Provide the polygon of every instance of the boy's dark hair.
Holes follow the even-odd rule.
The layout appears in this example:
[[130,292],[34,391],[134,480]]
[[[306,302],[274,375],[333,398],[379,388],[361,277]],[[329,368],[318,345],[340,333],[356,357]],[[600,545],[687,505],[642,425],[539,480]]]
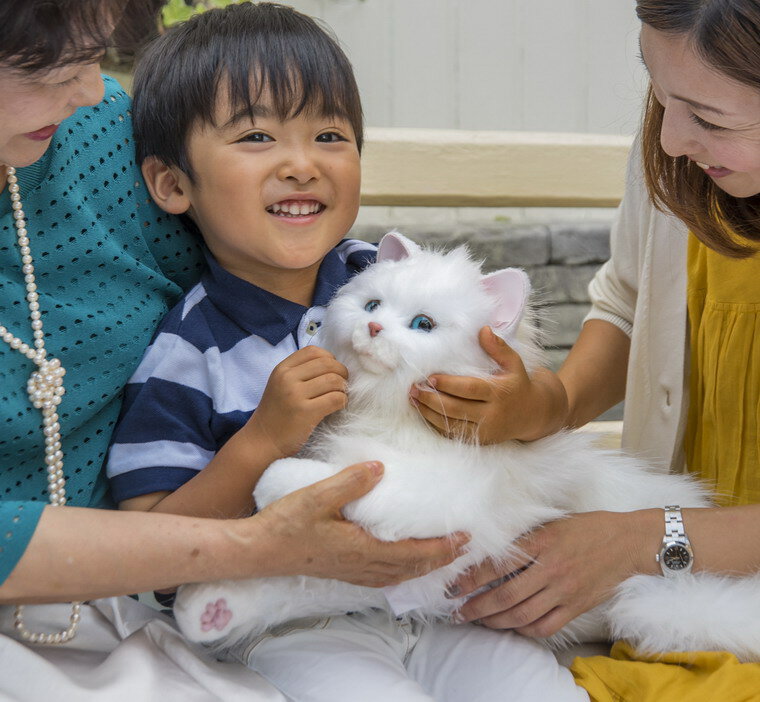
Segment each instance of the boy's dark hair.
[[70,63],[94,61],[101,57],[107,47],[115,45],[132,51],[144,37],[140,36],[146,26],[155,26],[162,0],[46,0],[3,0],[0,4],[0,66],[33,72],[55,68]]
[[359,150],[363,140],[363,118],[358,90],[350,63],[334,38],[313,19],[286,6],[268,2],[256,3],[245,2],[202,13],[171,29],[148,47],[138,63],[134,79],[133,119],[138,164],[151,155],[168,165],[179,167],[192,181],[194,176],[187,152],[187,134],[197,123],[214,125],[219,88],[227,88],[232,114],[244,113],[254,117],[254,108],[264,91],[271,99],[273,109],[278,118],[284,120],[309,111],[346,118],[353,128]]

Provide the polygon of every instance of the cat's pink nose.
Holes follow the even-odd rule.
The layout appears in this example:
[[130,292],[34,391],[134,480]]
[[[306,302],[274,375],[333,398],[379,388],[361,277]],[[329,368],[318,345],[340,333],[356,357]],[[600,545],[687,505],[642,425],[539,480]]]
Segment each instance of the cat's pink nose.
[[375,337],[383,328],[381,324],[373,321],[368,324],[369,329],[371,337]]

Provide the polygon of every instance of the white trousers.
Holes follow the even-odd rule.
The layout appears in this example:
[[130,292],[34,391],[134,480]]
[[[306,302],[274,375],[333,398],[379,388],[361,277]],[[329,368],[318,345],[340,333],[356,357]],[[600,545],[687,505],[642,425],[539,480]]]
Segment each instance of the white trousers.
[[239,660],[274,684],[293,702],[491,702],[588,702],[588,693],[576,686],[569,671],[558,663],[553,653],[535,641],[511,632],[499,632],[473,625],[424,624],[403,618],[395,619],[384,610],[368,613],[292,622],[250,642],[240,644],[226,653],[229,657]]

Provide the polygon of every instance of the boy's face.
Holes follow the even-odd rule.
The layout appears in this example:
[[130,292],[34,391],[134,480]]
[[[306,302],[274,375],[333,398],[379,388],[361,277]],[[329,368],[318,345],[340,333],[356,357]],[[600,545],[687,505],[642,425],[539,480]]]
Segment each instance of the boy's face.
[[229,108],[217,116],[217,126],[206,125],[191,132],[188,143],[189,158],[196,176],[194,185],[185,179],[182,185],[190,202],[190,213],[199,227],[210,250],[225,269],[259,286],[290,299],[299,298],[299,281],[310,281],[308,295],[322,259],[348,232],[358,213],[360,190],[360,159],[353,130],[349,122],[343,119],[307,113],[282,122],[268,107],[264,99],[256,106],[255,122],[246,114],[234,120]]

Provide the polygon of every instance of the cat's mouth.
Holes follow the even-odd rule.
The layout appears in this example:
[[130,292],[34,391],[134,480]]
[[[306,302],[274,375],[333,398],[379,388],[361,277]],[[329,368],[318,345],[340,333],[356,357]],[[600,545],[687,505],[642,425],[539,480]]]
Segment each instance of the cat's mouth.
[[376,374],[386,373],[393,370],[395,365],[378,357],[378,356],[369,351],[357,351],[357,357],[360,364],[366,371]]
[[289,199],[277,202],[265,208],[268,213],[280,217],[289,218],[309,216],[321,213],[325,209],[325,205],[318,201],[310,199],[302,200]]
[[395,369],[398,365],[399,356],[397,348],[381,335],[372,338],[364,325],[359,325],[353,333],[351,341],[353,350],[362,368],[371,373],[377,374],[386,373]]

